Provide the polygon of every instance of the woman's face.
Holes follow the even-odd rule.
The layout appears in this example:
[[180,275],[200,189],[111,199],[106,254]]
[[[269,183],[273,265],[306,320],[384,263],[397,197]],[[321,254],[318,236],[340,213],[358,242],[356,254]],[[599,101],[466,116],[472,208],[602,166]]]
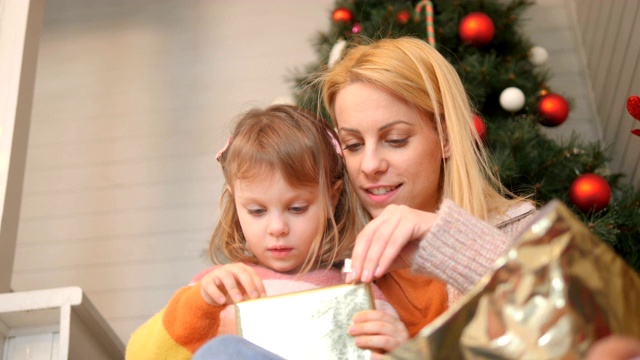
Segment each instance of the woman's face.
[[335,104],[335,118],[342,144],[349,177],[359,198],[372,217],[377,217],[388,204],[404,205],[424,211],[435,211],[440,201],[439,181],[441,174],[442,151],[438,134],[434,126],[422,120],[417,112],[405,102],[377,86],[365,83],[352,83],[337,93]]

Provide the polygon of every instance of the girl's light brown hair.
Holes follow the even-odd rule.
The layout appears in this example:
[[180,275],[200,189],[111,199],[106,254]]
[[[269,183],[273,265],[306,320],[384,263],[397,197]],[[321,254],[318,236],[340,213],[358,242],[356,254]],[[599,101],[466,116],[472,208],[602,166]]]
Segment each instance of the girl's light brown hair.
[[[243,235],[232,193],[234,180],[255,180],[274,171],[279,171],[291,187],[318,188],[319,198],[324,202],[321,231],[316,237],[301,271],[329,267],[349,254],[358,231],[355,219],[356,199],[347,182],[342,158],[337,152],[331,137],[338,139],[335,133],[325,120],[297,107],[286,105],[275,105],[262,109],[253,109],[242,115],[235,126],[228,148],[221,153],[218,160],[221,164],[226,183],[220,200],[221,216],[210,242],[209,254],[214,264],[230,261],[257,263],[257,258],[250,252]],[[331,200],[331,189],[339,182],[344,184],[334,212]]]

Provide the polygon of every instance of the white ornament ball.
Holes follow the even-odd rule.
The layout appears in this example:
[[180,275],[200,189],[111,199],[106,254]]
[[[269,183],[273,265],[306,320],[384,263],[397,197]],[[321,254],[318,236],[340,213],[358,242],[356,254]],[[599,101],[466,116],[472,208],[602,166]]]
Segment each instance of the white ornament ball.
[[499,101],[502,108],[507,111],[512,112],[516,112],[520,110],[524,106],[525,102],[525,96],[523,92],[519,88],[515,87],[508,87],[500,93]]
[[530,49],[529,54],[529,59],[532,64],[538,66],[542,65],[546,63],[548,59],[548,54],[547,50],[540,46],[535,46]]

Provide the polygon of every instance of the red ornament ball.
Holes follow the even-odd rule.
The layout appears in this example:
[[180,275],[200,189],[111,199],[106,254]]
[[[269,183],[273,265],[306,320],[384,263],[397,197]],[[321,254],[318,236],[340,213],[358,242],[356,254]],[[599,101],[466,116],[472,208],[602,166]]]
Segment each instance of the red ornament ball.
[[640,97],[636,95],[632,95],[634,96],[630,96],[627,100],[627,104],[626,106],[629,113],[631,115],[637,120],[640,121]]
[[479,136],[482,140],[485,140],[486,134],[486,124],[483,119],[479,116],[474,114],[473,119],[475,129]]
[[549,127],[555,127],[560,125],[567,119],[569,112],[569,103],[561,96],[554,93],[549,93],[541,98],[537,108],[542,118],[539,124]]
[[492,19],[484,13],[480,12],[472,12],[465,16],[462,20],[459,26],[459,37],[466,43],[468,43],[474,46],[483,46],[489,44],[493,38],[495,33],[495,28]]
[[[630,115],[632,115],[636,120],[640,121],[640,97],[636,95],[632,95],[634,96],[630,96],[627,100],[627,109]],[[640,129],[634,129],[630,132],[636,136],[640,136]]]
[[353,14],[352,13],[348,8],[344,7],[340,7],[340,8],[335,9],[332,14],[332,18],[334,22],[339,23],[343,22],[346,23],[351,22],[353,18]]
[[602,177],[593,173],[586,173],[578,177],[571,183],[568,194],[570,202],[581,211],[585,213],[592,211],[597,212],[605,208],[609,203],[611,195],[610,187],[607,181]]
[[396,16],[396,21],[401,25],[406,25],[409,21],[411,19],[411,15],[409,11],[405,10],[402,10],[398,12]]

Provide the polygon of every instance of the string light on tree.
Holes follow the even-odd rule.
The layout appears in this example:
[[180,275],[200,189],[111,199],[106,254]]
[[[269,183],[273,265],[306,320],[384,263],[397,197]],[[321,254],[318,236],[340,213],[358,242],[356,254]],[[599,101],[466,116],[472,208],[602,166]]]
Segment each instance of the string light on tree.
[[409,21],[411,19],[411,15],[409,11],[407,10],[400,10],[396,15],[396,20],[399,25],[406,25]]
[[547,62],[548,58],[548,54],[547,50],[540,46],[535,46],[530,49],[528,54],[529,56],[529,61],[534,65],[539,66],[543,65]]
[[480,12],[472,12],[465,16],[461,21],[459,27],[459,36],[464,42],[474,46],[483,46],[489,44],[493,39],[495,32],[495,28],[492,19],[484,13]]
[[499,102],[502,108],[507,111],[512,112],[516,112],[522,109],[525,103],[525,96],[523,92],[519,88],[515,87],[508,87],[502,91],[499,98]]
[[362,30],[362,25],[361,27],[360,23],[356,22],[357,23],[354,23],[351,30],[353,34],[359,34]]
[[565,98],[555,93],[549,93],[541,98],[538,105],[538,110],[541,117],[540,124],[549,127],[555,127],[561,125],[567,119],[569,112],[569,105]]
[[602,177],[593,173],[586,173],[578,177],[571,183],[568,194],[570,202],[581,211],[585,213],[592,211],[597,212],[605,208],[609,203],[611,195],[611,190],[607,181]]

